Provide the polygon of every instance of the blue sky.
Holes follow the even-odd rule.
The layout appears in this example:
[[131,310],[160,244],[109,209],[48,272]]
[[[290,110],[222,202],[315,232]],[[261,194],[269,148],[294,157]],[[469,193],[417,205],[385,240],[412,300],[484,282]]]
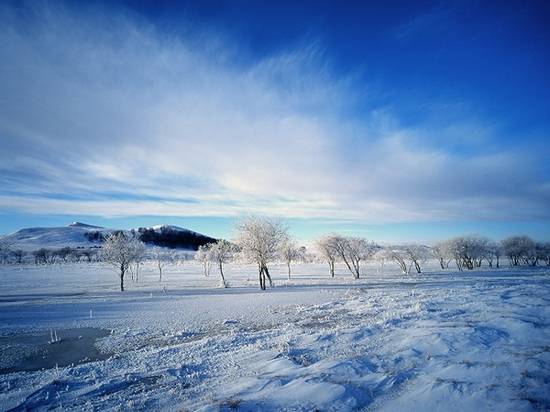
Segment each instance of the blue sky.
[[464,233],[479,233],[498,238],[522,232],[540,239],[550,239],[550,28],[550,7],[543,2],[349,2],[344,8],[340,2],[158,1],[94,2],[88,4],[55,2],[3,2],[0,14],[0,233],[28,226],[65,224],[77,220],[119,228],[169,222],[217,236],[230,236],[235,219],[251,213],[283,218],[297,237],[306,240],[330,231],[357,234],[379,241],[428,241]]

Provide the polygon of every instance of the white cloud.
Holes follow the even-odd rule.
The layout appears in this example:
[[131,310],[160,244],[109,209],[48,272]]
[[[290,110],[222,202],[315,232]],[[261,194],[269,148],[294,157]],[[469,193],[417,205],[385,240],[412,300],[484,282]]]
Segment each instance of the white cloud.
[[[527,166],[518,154],[496,153],[462,156],[434,147],[432,138],[424,140],[423,133],[434,133],[426,129],[404,130],[393,117],[382,110],[371,113],[363,122],[345,115],[352,103],[367,96],[358,95],[354,78],[334,75],[319,45],[297,48],[256,61],[244,60],[229,39],[197,33],[186,38],[171,37],[124,13],[110,14],[96,10],[85,15],[60,6],[41,6],[22,18],[6,6],[0,12],[0,60],[4,62],[0,70],[0,92],[4,104],[0,108],[1,167],[5,192],[0,197],[0,208],[37,213],[65,213],[109,216],[132,215],[234,215],[248,212],[296,217],[352,218],[369,222],[477,218],[500,218],[548,215],[545,206],[548,196],[535,166]],[[443,131],[442,141],[453,141],[461,130],[475,130],[487,140],[486,132],[477,125],[456,124]],[[133,198],[99,196],[111,192],[130,192]],[[522,184],[525,180],[535,186],[532,191]],[[197,203],[177,202],[191,198]],[[146,200],[148,196],[167,200]],[[77,195],[75,199],[58,195]]]

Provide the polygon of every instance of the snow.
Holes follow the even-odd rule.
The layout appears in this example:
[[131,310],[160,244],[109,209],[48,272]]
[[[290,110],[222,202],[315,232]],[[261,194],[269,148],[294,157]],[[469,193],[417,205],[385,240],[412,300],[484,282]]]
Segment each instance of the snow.
[[218,289],[219,277],[214,269],[207,279],[198,264],[188,262],[166,268],[161,284],[152,264],[142,269],[139,284],[128,279],[126,293],[117,292],[117,274],[100,265],[73,264],[45,267],[0,267],[0,369],[6,370],[32,354],[33,348],[25,343],[47,338],[53,329],[68,348],[81,327],[83,339],[95,339],[95,347],[101,354],[84,363],[77,357],[62,366],[41,370],[0,373],[0,410],[18,409],[119,410],[300,410],[441,410],[450,411],[505,410],[514,411],[546,410],[550,409],[550,271],[546,268],[483,270],[470,272],[438,271],[434,264],[422,275],[402,276],[392,266],[369,266],[361,280],[354,280],[341,266],[333,280],[323,265],[296,265],[294,278],[286,281],[286,266],[272,267],[275,287],[264,292],[258,290],[255,266],[229,265],[225,270],[230,289]]
[[[100,243],[88,240],[85,235],[91,232],[99,232],[106,236],[118,229],[106,228],[101,227],[79,222],[73,222],[67,226],[57,227],[39,227],[22,229],[4,236],[0,236],[0,240],[6,240],[15,250],[16,248],[28,251],[33,251],[42,248],[60,248],[68,246],[71,247],[98,247]],[[173,225],[156,225],[149,228],[156,231],[167,230],[178,232],[183,232],[203,236],[199,233]],[[130,233],[127,229],[125,232]],[[135,231],[139,230],[136,227]]]
[[0,238],[9,242],[13,249],[19,248],[24,250],[31,251],[44,247],[48,248],[77,247],[83,247],[98,246],[98,243],[89,241],[85,236],[87,232],[100,232],[104,235],[110,234],[114,229],[106,229],[84,224],[78,222],[74,222],[68,226],[58,227],[45,227],[25,228]]

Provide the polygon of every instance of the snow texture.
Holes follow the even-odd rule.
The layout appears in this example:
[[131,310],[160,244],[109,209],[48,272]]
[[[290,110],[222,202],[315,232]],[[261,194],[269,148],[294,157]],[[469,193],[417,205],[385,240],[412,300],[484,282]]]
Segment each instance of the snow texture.
[[[128,292],[117,292],[116,274],[99,265],[70,265],[46,267],[0,268],[0,350],[0,410],[151,410],[336,411],[366,410],[465,411],[493,410],[506,411],[550,410],[550,271],[544,268],[487,270],[463,272],[428,270],[423,275],[401,276],[391,267],[369,266],[360,280],[354,280],[340,267],[334,280],[329,277],[327,268],[319,265],[296,265],[294,278],[287,282],[285,265],[272,268],[276,287],[263,292],[257,290],[255,267],[228,265],[226,277],[232,288],[218,289],[219,277],[215,271],[207,278],[201,276],[202,269],[193,262],[167,268],[162,284],[152,265],[143,269],[139,283],[128,282]],[[81,342],[80,349],[65,357],[57,367],[51,367],[56,345],[64,344],[67,351]],[[43,351],[45,370],[16,370],[32,359],[40,367],[38,352]],[[53,330],[61,342],[47,343]]]

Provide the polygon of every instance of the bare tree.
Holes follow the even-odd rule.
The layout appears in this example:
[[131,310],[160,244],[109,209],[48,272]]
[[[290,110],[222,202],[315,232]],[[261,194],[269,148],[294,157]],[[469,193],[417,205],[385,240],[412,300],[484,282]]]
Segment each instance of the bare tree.
[[283,227],[281,223],[267,218],[257,217],[249,217],[241,221],[237,226],[237,234],[236,243],[240,248],[243,255],[247,260],[258,265],[260,288],[266,290],[266,277],[269,281],[271,287],[273,285],[268,268],[268,264],[277,259],[282,242],[288,237],[286,228]]
[[432,251],[434,256],[439,262],[441,269],[448,269],[449,265],[453,258],[452,247],[451,243],[448,241],[444,241],[436,244],[432,247]]
[[4,239],[0,239],[0,262],[3,263],[7,263],[9,257],[11,253],[12,247],[12,245],[8,240]]
[[538,242],[537,245],[537,251],[538,259],[539,259],[545,262],[547,266],[550,266],[550,242]]
[[407,274],[407,261],[406,263],[407,256],[406,252],[402,248],[398,246],[390,246],[385,248],[379,253],[378,258],[381,260],[387,260],[392,261],[398,265],[401,270],[403,274]]
[[[134,242],[135,249],[134,254],[135,252],[134,261],[134,269],[132,273],[132,278],[135,282],[139,282],[139,276],[141,267],[146,257],[146,251],[145,244],[139,240],[134,231],[130,233]],[[133,268],[130,266],[130,270]]]
[[121,231],[119,232],[114,232],[107,237],[101,249],[101,256],[103,261],[111,265],[119,272],[120,282],[120,290],[124,292],[124,277],[131,265],[135,261],[140,249],[142,248],[142,243],[134,237],[128,237]]
[[221,239],[216,242],[217,243],[212,243],[209,252],[209,257],[211,261],[217,264],[219,269],[221,278],[220,281],[220,286],[225,288],[227,285],[223,271],[223,264],[228,262],[232,260],[237,250],[235,245],[225,240]]
[[14,256],[15,263],[20,264],[21,264],[26,254],[24,250],[18,249],[17,249],[12,252],[13,258]]
[[53,254],[51,250],[45,248],[41,248],[37,250],[32,252],[34,259],[35,264],[49,264],[53,263],[54,259],[53,258]]
[[303,259],[305,256],[305,247],[298,247],[294,241],[289,237],[282,242],[280,250],[280,254],[283,260],[287,266],[288,272],[288,279],[292,278],[291,277],[291,263],[295,261]]
[[413,264],[417,273],[421,273],[421,264],[427,261],[431,255],[430,250],[427,246],[414,244],[410,244],[402,247],[402,249],[408,259],[409,259],[411,263],[409,266],[408,272],[409,274]]
[[335,247],[335,243],[334,242],[335,236],[329,235],[321,238],[316,241],[316,248],[321,256],[326,262],[329,266],[331,277],[334,277],[335,273],[335,264],[337,260],[339,255]]
[[487,249],[490,242],[489,239],[474,235],[467,236],[461,236],[450,240],[451,249],[458,268],[461,272],[465,268],[471,271],[475,267],[480,267],[483,260],[487,254]]
[[362,238],[354,237],[345,237],[337,235],[332,236],[334,248],[339,257],[346,265],[356,280],[360,278],[360,262],[370,258],[375,254],[379,247],[372,243]]
[[198,247],[198,250],[195,252],[194,259],[199,262],[203,265],[203,272],[205,277],[209,277],[211,267],[210,250],[212,244],[206,244]]
[[155,262],[159,273],[159,282],[162,282],[163,269],[165,265],[170,263],[174,261],[175,257],[175,253],[173,250],[166,248],[157,246],[153,248],[152,253]]
[[522,263],[532,265],[536,265],[536,244],[529,236],[512,236],[502,241],[502,246],[505,254],[508,258],[512,266],[517,266]]
[[88,249],[84,249],[81,251],[81,255],[85,257],[87,262],[90,263],[96,254],[96,253],[93,249],[87,248]]
[[500,259],[503,254],[502,246],[497,242],[493,241],[489,241],[485,247],[485,254],[484,256],[490,268],[493,268],[494,262],[496,263],[496,268],[500,268]]
[[57,250],[54,253],[54,255],[59,257],[62,261],[63,263],[67,262],[67,258],[73,253],[73,249],[72,248],[67,246]]

